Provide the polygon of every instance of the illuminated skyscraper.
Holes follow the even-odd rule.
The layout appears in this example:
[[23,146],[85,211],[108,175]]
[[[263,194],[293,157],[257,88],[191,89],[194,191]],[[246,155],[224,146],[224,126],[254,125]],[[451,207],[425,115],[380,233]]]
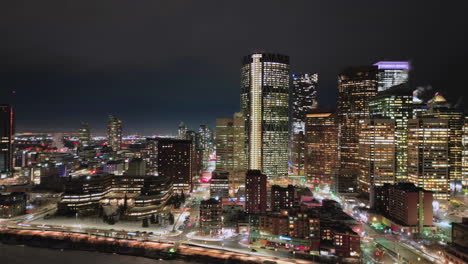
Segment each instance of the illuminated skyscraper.
[[233,118],[224,118],[220,119],[216,119],[216,157],[216,170],[219,172],[228,172],[232,170],[234,166],[234,122]]
[[239,187],[244,187],[245,181],[246,164],[245,147],[245,133],[244,120],[241,113],[236,113],[233,118],[216,119],[216,153],[217,157],[216,162],[216,171],[221,173],[224,172],[229,172],[229,180],[231,192],[232,193],[236,192]]
[[202,150],[203,159],[203,163],[205,168],[207,167],[210,156],[214,150],[214,146],[213,133],[212,129],[203,124],[199,127],[198,133],[199,137],[198,146],[199,144],[199,149]]
[[116,151],[120,150],[122,141],[122,121],[112,115],[109,115],[108,124],[107,123],[107,128],[108,146],[109,146],[115,151]]
[[81,147],[84,147],[90,145],[90,139],[91,139],[89,126],[88,123],[82,122],[79,131],[79,142]]
[[181,139],[187,139],[187,130],[188,132],[187,126],[183,123],[185,122],[181,122],[179,125],[178,130],[178,138]]
[[286,176],[288,171],[288,125],[289,117],[288,112],[289,98],[289,57],[284,55],[264,53],[256,53],[244,57],[242,61],[241,76],[241,107],[246,123],[245,127],[246,129],[248,156],[248,168],[254,170],[260,170],[270,177]]
[[[338,85],[338,107],[337,111],[338,115],[339,135],[339,161],[340,171],[345,171],[347,175],[357,175],[359,170],[358,148],[359,144],[359,137],[360,121],[369,118],[369,101],[375,97],[377,93],[377,67],[373,66],[363,66],[359,67],[349,67],[339,74]],[[344,189],[356,191],[356,186],[350,186]],[[335,180],[340,180],[340,172]]]
[[291,104],[292,126],[292,131],[295,135],[300,132],[304,132],[306,114],[310,112],[312,109],[316,109],[318,106],[317,96],[318,76],[317,72],[314,74],[306,73],[304,74],[292,74]]
[[298,133],[291,133],[291,139],[289,148],[290,150],[290,176],[305,176],[305,148],[306,150],[305,141],[305,136],[303,130]]
[[449,166],[449,134],[450,136],[449,121],[446,119],[430,118],[418,118],[409,120],[408,125],[408,181],[413,183],[417,186],[429,191],[434,192],[434,199],[448,200],[450,197]]
[[336,121],[336,115],[334,111],[317,109],[312,113],[306,115],[305,133],[305,172],[307,179],[315,183],[330,183],[333,170],[337,168],[338,164],[338,158],[337,153],[338,145],[338,129]]
[[401,84],[378,93],[376,97],[369,102],[369,109],[371,118],[386,119],[390,119],[395,121],[396,156],[396,178],[398,182],[403,182],[407,181],[407,121],[412,118],[413,110],[415,106],[413,102],[412,90],[405,84]]
[[13,146],[15,121],[13,107],[10,105],[0,105],[0,172],[11,172],[13,169]]
[[410,67],[409,62],[405,61],[379,61],[373,65],[378,67],[378,92],[384,91],[394,86],[407,82],[409,77],[409,73]]
[[386,183],[394,184],[396,181],[396,154],[395,121],[391,119],[368,119],[362,122],[359,139],[360,174],[358,180],[358,186],[361,192],[369,193],[371,188],[374,186],[382,186]]
[[318,74],[312,74],[306,73],[304,74],[292,74],[291,101],[291,130],[289,147],[290,171],[290,176],[304,176],[305,174],[304,166],[305,152],[305,126],[306,114],[318,107],[317,94]]
[[428,111],[420,113],[423,117],[432,118],[444,119],[448,120],[449,132],[449,170],[450,180],[454,183],[454,186],[461,184],[462,178],[462,150],[463,146],[462,144],[464,116],[462,111],[454,108],[447,102],[443,96],[437,93],[428,103]]
[[468,189],[468,117],[464,117],[463,134],[463,141],[462,164],[462,185],[465,190]]

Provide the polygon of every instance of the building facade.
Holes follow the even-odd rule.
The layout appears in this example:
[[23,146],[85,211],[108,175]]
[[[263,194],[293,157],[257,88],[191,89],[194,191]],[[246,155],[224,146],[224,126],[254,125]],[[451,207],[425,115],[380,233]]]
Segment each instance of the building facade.
[[333,170],[338,167],[338,157],[337,153],[338,147],[338,128],[334,111],[327,110],[318,110],[313,113],[307,114],[306,119],[306,124],[305,128],[306,132],[305,139],[305,173],[308,180],[314,183],[330,183],[333,174]]
[[283,209],[288,209],[293,207],[295,200],[295,189],[293,185],[289,185],[286,187],[282,187],[278,185],[273,185],[271,188],[271,210],[274,211],[279,211]]
[[0,172],[4,172],[8,173],[12,172],[13,168],[13,146],[15,122],[13,106],[9,105],[0,105]]
[[267,176],[259,170],[248,170],[246,174],[246,181],[245,185],[246,187],[245,194],[246,214],[264,214],[267,209]]
[[186,192],[191,191],[193,187],[191,173],[192,173],[191,166],[191,146],[192,142],[189,140],[183,140],[167,138],[157,138],[157,160],[157,167],[158,175],[160,176],[169,178],[172,182],[174,190]]
[[212,198],[210,199],[201,201],[200,206],[200,230],[202,235],[209,236],[217,236],[221,235],[222,229],[222,205],[220,201]]
[[[450,180],[453,184],[454,187],[461,185],[462,179],[462,155],[463,145],[462,143],[463,133],[464,115],[462,111],[451,106],[441,94],[436,93],[436,94],[428,103],[428,110],[421,114],[421,116],[431,118],[444,119],[448,121],[449,135],[449,174]],[[454,189],[453,191],[461,191],[460,187],[458,190]]]
[[89,127],[88,123],[83,122],[82,121],[81,126],[78,132],[80,147],[85,147],[91,144],[91,136]]
[[407,181],[407,128],[408,120],[412,118],[415,105],[413,103],[413,92],[406,84],[403,84],[386,89],[385,91],[379,92],[377,96],[369,102],[370,117],[382,119],[382,118],[394,120],[395,122],[396,157],[396,178],[398,182],[403,182]]
[[384,91],[394,86],[404,83],[408,82],[409,76],[410,66],[408,61],[379,61],[373,65],[378,67],[378,92]]
[[216,153],[217,157],[216,162],[216,172],[228,172],[231,192],[234,193],[240,188],[245,187],[246,158],[245,151],[245,133],[244,120],[241,113],[235,113],[233,118],[216,119]]
[[463,145],[462,160],[462,184],[465,191],[468,187],[468,117],[464,117],[463,133],[463,137],[462,141]]
[[296,134],[300,132],[305,132],[305,124],[306,114],[310,112],[312,109],[316,109],[318,106],[317,94],[318,88],[318,74],[304,73],[306,74],[292,74],[291,101],[291,123],[292,133]]
[[112,115],[110,115],[108,120],[107,129],[108,146],[109,146],[115,151],[116,151],[120,150],[122,142],[122,121],[116,117]]
[[367,119],[362,122],[359,137],[359,146],[360,172],[358,180],[358,186],[360,191],[368,194],[373,186],[381,186],[386,183],[394,184],[396,181],[396,150],[395,127],[395,121],[391,119]]
[[417,118],[408,121],[408,181],[415,184],[418,187],[424,188],[425,190],[434,192],[434,199],[448,200],[450,196],[449,151],[449,136],[450,134],[449,123],[447,119],[427,118]]
[[210,182],[210,197],[218,200],[219,199],[228,198],[229,196],[229,173],[225,172],[226,173],[213,173],[213,176]]
[[411,230],[415,230],[418,232],[423,232],[424,228],[433,226],[433,209],[432,205],[433,199],[433,193],[425,190],[410,183],[400,183],[396,184],[385,184],[382,186],[376,187],[372,194],[372,208],[388,217],[392,220],[401,225],[407,227],[415,227]]
[[260,53],[256,53],[244,57],[242,61],[241,74],[241,107],[245,122],[248,159],[248,169],[255,170],[260,170],[270,177],[286,176],[288,172],[288,157],[289,89],[289,57],[281,54]]
[[[339,162],[340,170],[345,171],[349,174],[352,170],[356,176],[359,169],[359,133],[361,120],[369,118],[369,101],[375,97],[377,93],[377,66],[362,66],[360,67],[351,67],[346,69],[339,74],[338,85],[338,108],[339,142],[338,146],[339,152]],[[349,186],[348,190],[356,191],[358,186]],[[339,173],[336,180],[339,181],[342,173]]]

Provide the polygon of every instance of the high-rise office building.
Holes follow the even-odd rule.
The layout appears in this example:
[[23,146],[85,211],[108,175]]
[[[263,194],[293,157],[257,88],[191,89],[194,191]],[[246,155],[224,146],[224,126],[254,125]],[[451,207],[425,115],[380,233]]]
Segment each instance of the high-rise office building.
[[370,118],[387,119],[395,120],[396,157],[396,178],[398,182],[407,182],[407,126],[408,120],[412,118],[414,108],[412,90],[405,84],[401,84],[378,93],[369,103]]
[[107,123],[107,128],[108,146],[109,146],[115,151],[116,151],[120,150],[122,141],[122,121],[116,117],[112,115],[109,115],[108,124]]
[[82,122],[79,131],[79,142],[81,147],[84,147],[90,145],[91,141],[90,143],[91,138],[90,131],[88,123]]
[[229,181],[231,193],[235,193],[239,188],[245,186],[246,159],[245,150],[245,133],[244,120],[241,113],[235,113],[233,118],[224,118],[216,120],[216,152],[217,156],[216,163],[216,172],[229,172]]
[[292,74],[292,82],[290,104],[291,116],[291,128],[289,148],[290,169],[290,176],[304,176],[305,174],[304,166],[305,152],[305,126],[306,114],[318,107],[317,94],[318,74],[304,73],[306,74]]
[[284,55],[265,53],[256,53],[244,57],[242,61],[241,74],[241,108],[246,122],[245,126],[247,139],[248,159],[248,168],[254,170],[260,170],[270,177],[286,176],[288,172],[288,127],[289,115],[288,111],[289,103],[289,57]]
[[183,140],[167,138],[156,138],[157,144],[157,168],[159,176],[171,179],[174,191],[182,191],[186,192],[192,190],[192,178],[191,161],[192,163],[191,154],[191,140]]
[[[448,120],[449,132],[449,171],[450,181],[454,183],[453,186],[460,186],[462,181],[462,150],[463,146],[462,144],[464,116],[462,111],[451,106],[442,95],[437,93],[428,103],[428,110],[420,114],[422,117],[444,119]],[[461,191],[460,189],[455,191]]]
[[0,105],[0,172],[11,172],[13,169],[13,146],[15,122],[13,107],[10,105]]
[[245,185],[246,187],[245,194],[246,214],[262,214],[266,212],[267,208],[267,176],[259,170],[248,170],[246,174],[246,181]]
[[305,138],[305,173],[308,180],[314,183],[330,183],[333,174],[333,170],[337,168],[338,164],[338,157],[337,153],[338,145],[338,129],[336,119],[336,115],[333,110],[322,109],[318,109],[311,113],[306,115],[306,122],[305,129],[306,133]]
[[468,118],[467,115],[464,119],[463,132],[463,139],[462,144],[463,142],[462,162],[462,185],[465,190],[468,189]]
[[308,113],[313,109],[316,109],[318,106],[317,93],[318,87],[318,74],[316,73],[314,74],[307,73],[303,74],[292,74],[291,101],[291,109],[292,125],[291,125],[293,134],[296,134],[300,132],[304,132],[306,115]]
[[187,133],[188,129],[186,125],[185,126],[184,122],[182,122],[179,124],[178,131],[178,138],[181,139],[187,139]]
[[381,186],[386,183],[394,184],[396,181],[396,154],[395,121],[391,119],[366,119],[361,124],[359,139],[359,147],[360,169],[358,180],[358,187],[361,192],[369,193],[374,186]]
[[213,133],[212,129],[203,124],[201,124],[198,131],[199,137],[199,147],[202,151],[203,155],[203,163],[205,168],[207,167],[210,156],[214,150],[214,146]]
[[215,138],[216,146],[216,170],[220,172],[229,172],[233,170],[234,166],[234,122],[233,118],[224,118],[220,119],[216,119],[216,140]]
[[290,176],[305,176],[305,153],[306,149],[305,140],[305,136],[303,131],[296,133],[291,133],[290,150],[289,157],[290,155]]
[[190,140],[192,142],[191,147],[191,156],[192,172],[191,174],[192,178],[192,182],[197,182],[200,180],[200,176],[203,170],[203,150],[199,148],[199,144],[200,138],[198,133],[192,130],[187,130],[185,133],[185,138],[186,140]]
[[418,187],[434,192],[434,199],[447,200],[450,198],[449,166],[449,134],[450,136],[449,121],[446,119],[430,118],[418,118],[409,120],[408,125],[408,181],[413,183]]
[[[377,66],[361,66],[359,67],[348,67],[339,74],[338,85],[338,107],[339,143],[339,161],[340,171],[335,179],[339,181],[342,175],[357,175],[359,168],[358,150],[359,138],[360,121],[369,118],[369,101],[377,95]],[[352,192],[357,190],[355,186],[349,186],[344,188]],[[346,182],[351,183],[356,181],[350,181],[346,180]]]
[[378,67],[378,92],[384,91],[394,86],[407,82],[409,78],[409,74],[410,68],[409,62],[405,61],[379,61],[373,65]]

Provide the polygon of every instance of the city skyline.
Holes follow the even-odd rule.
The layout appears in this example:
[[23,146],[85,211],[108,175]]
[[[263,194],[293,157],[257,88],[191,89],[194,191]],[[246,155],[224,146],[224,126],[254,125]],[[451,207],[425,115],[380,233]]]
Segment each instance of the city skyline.
[[82,256],[99,252],[118,255],[144,256],[149,261],[195,263],[304,263],[468,264],[468,173],[468,105],[464,99],[468,35],[459,29],[468,27],[463,8],[457,4],[443,5],[434,0],[418,3],[403,1],[276,1],[153,1],[26,1],[9,1],[0,11],[0,88],[0,263],[10,262],[3,248],[21,244],[22,253],[13,258],[17,262],[32,250],[29,246],[50,248],[43,256],[50,263],[58,262],[55,256],[71,250]]
[[[0,62],[1,97],[16,108],[18,131],[50,132],[55,131],[75,132],[82,122],[88,122],[93,133],[104,133],[106,118],[110,113],[119,116],[126,125],[124,134],[174,133],[179,122],[183,121],[191,127],[204,123],[214,128],[214,120],[239,111],[239,61],[242,56],[258,49],[286,54],[291,57],[291,72],[317,72],[319,76],[319,106],[334,106],[336,101],[336,76],[341,69],[350,65],[369,65],[385,60],[410,61],[414,78],[410,87],[433,85],[433,92],[440,92],[455,104],[462,95],[463,75],[467,68],[462,62],[466,52],[466,35],[457,33],[456,28],[467,26],[460,8],[438,6],[434,0],[422,6],[416,3],[396,2],[389,7],[385,4],[343,3],[338,11],[332,3],[300,3],[285,10],[278,2],[256,3],[247,12],[243,3],[231,3],[219,12],[212,12],[211,5],[186,3],[187,9],[172,3],[155,10],[156,4],[129,5],[114,0],[115,16],[98,12],[87,14],[90,23],[81,23],[88,5],[82,1],[76,9],[65,6],[33,3],[25,6],[12,2],[4,9],[10,12],[1,16],[0,31],[9,37],[0,44],[0,55],[6,59]],[[271,16],[294,16],[294,20],[272,21],[265,19]],[[322,10],[318,16],[309,16],[306,10]],[[30,17],[20,24],[16,23],[23,13]],[[95,10],[105,9],[105,4],[98,3]],[[345,11],[354,6],[357,12],[350,14]],[[282,38],[275,37],[276,30],[285,34]],[[346,40],[359,35],[359,40],[352,42]],[[262,26],[267,29],[263,31],[253,30]],[[247,19],[240,19],[236,14],[243,14]],[[429,32],[433,38],[429,42],[426,37]],[[64,23],[50,23],[55,20],[64,20]],[[184,10],[195,10],[194,15]],[[257,10],[264,10],[258,17]],[[312,34],[303,34],[314,29]]]

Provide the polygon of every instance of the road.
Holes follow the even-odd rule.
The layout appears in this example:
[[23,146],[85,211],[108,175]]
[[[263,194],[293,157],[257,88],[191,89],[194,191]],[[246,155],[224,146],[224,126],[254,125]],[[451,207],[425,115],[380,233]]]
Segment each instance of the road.
[[[426,250],[419,249],[409,244],[410,240],[404,240],[399,236],[389,233],[387,234],[376,230],[366,223],[362,223],[367,238],[372,240],[372,242],[365,243],[361,242],[362,248],[363,258],[370,262],[376,263],[381,261],[375,259],[375,255],[379,246],[388,253],[384,263],[393,263],[397,262],[412,263],[432,263],[436,262],[441,263],[441,258],[434,252],[430,252]],[[356,204],[351,204],[342,199],[339,201],[343,208],[344,212],[359,222],[360,219],[354,215],[352,209]],[[335,199],[337,197],[333,197],[327,192],[322,190],[318,195],[323,199]]]

